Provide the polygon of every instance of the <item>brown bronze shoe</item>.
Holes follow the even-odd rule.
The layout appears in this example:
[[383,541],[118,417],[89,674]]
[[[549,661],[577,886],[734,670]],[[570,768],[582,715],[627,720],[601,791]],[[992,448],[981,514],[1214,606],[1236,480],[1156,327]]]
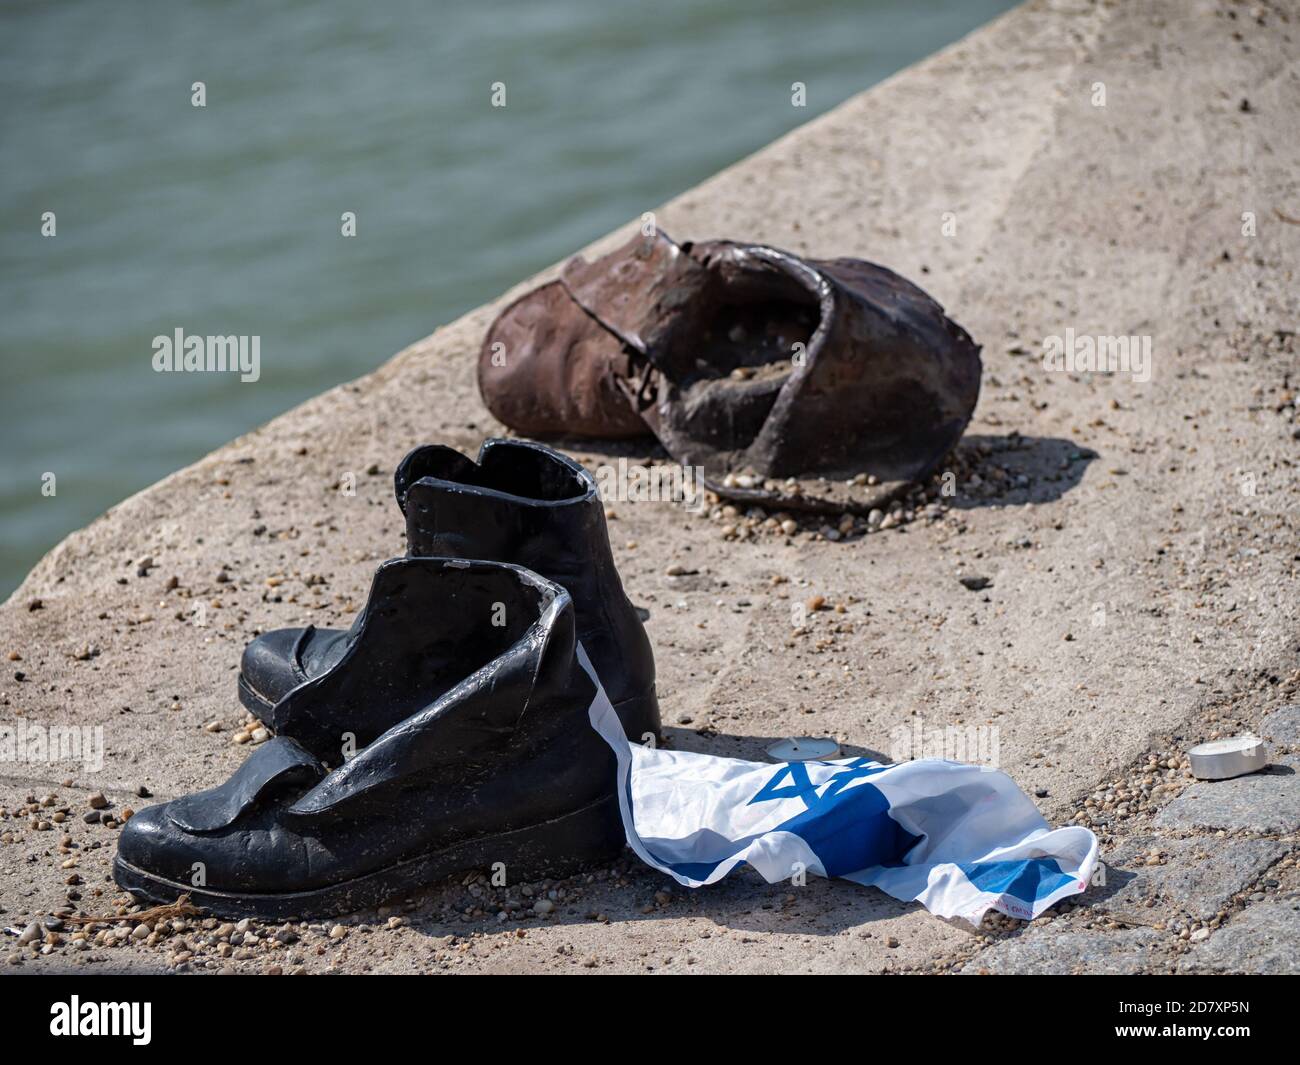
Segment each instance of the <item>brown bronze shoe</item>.
[[706,484],[724,496],[789,508],[865,511],[933,470],[959,439],[976,405],[981,369],[978,346],[925,292],[883,267],[856,259],[805,260],[771,247],[723,241],[678,245],[659,230],[591,263],[574,258],[559,279],[511,304],[491,327],[480,358],[480,387],[489,409],[511,427],[537,435],[632,436],[636,416],[680,464],[703,468]]
[[617,439],[648,435],[649,429],[628,401],[619,383],[631,374],[631,358],[619,340],[575,303],[561,282],[555,281],[531,291],[506,308],[493,323],[484,342],[478,366],[480,392],[495,418],[524,436],[564,436]]

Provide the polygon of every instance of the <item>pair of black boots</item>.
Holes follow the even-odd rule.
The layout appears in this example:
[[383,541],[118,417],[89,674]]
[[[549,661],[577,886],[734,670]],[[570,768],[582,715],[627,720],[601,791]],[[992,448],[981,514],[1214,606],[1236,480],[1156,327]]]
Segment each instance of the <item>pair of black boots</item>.
[[632,741],[641,742],[660,731],[651,646],[614,568],[601,500],[591,474],[558,452],[528,441],[488,440],[476,462],[445,446],[417,447],[395,472],[396,498],[407,519],[408,555],[379,566],[366,605],[349,630],[285,629],[256,638],[244,652],[238,689],[242,703],[275,732],[222,786],[140,811],[124,827],[113,872],[119,884],[140,898],[169,903],[183,893],[213,914],[278,919],[354,911],[466,868],[503,868],[508,882],[567,875],[617,854],[624,842],[611,749],[589,722],[593,701],[608,696]]

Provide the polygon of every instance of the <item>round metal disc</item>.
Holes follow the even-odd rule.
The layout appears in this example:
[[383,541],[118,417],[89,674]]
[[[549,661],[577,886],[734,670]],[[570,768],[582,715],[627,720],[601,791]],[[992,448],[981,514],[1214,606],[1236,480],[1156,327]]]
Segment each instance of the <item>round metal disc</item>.
[[833,759],[839,756],[840,750],[838,743],[827,737],[791,737],[774,743],[766,749],[767,755],[776,762],[820,761]]
[[1193,775],[1198,779],[1209,780],[1228,779],[1258,771],[1266,766],[1268,755],[1265,743],[1256,736],[1246,735],[1211,741],[1192,748],[1188,755]]

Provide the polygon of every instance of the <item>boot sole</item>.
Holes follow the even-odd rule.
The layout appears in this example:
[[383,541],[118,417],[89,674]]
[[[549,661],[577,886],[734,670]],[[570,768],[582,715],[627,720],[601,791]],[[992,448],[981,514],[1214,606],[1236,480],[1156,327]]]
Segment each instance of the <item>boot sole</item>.
[[[660,728],[648,729],[643,727],[645,722],[660,722],[660,713],[655,689],[652,685],[649,691],[614,704],[614,708],[632,743],[644,743],[644,732],[653,732],[656,744],[662,739]],[[261,722],[266,723],[275,704],[252,687],[240,672],[238,679],[238,695],[240,703]],[[629,728],[629,721],[634,725]]]
[[262,695],[249,684],[241,672],[238,677],[238,695],[240,703],[249,711],[261,721],[265,722],[274,706],[273,702]]
[[135,897],[154,903],[167,904],[188,893],[191,903],[218,917],[280,920],[340,915],[377,906],[400,894],[409,893],[451,875],[475,868],[489,873],[495,863],[503,863],[511,883],[564,878],[616,857],[626,843],[617,796],[613,795],[567,815],[522,829],[470,840],[344,882],[301,892],[266,894],[222,892],[171,881],[115,858],[113,870],[116,883]]

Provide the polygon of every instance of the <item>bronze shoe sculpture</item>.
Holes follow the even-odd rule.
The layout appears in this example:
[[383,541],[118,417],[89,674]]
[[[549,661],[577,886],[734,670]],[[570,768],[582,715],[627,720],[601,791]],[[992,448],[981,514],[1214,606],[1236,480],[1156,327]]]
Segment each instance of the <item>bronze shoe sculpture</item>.
[[502,864],[510,882],[571,874],[620,854],[625,839],[617,795],[615,756],[588,716],[600,689],[578,642],[573,602],[567,590],[517,565],[444,558],[402,558],[379,567],[361,624],[343,656],[277,706],[285,733],[257,747],[227,781],[215,788],[140,810],[124,826],[113,868],[116,882],[141,900],[172,903],[182,893],[213,916],[276,919],[350,912],[420,888],[452,873]]
[[593,262],[571,259],[559,278],[509,304],[489,329],[478,360],[480,391],[489,410],[511,428],[534,435],[611,438],[634,436],[639,422],[682,465],[702,467],[707,486],[727,497],[798,509],[865,511],[933,470],[961,437],[978,399],[981,365],[978,346],[926,293],[890,270],[858,259],[806,260],[772,247],[724,241],[677,244],[658,229]]
[[[521,565],[564,587],[573,598],[578,633],[631,740],[638,743],[660,732],[653,652],[641,621],[626,595],[612,556],[602,503],[593,476],[576,462],[546,446],[529,441],[490,439],[483,444],[476,461],[443,444],[417,447],[402,460],[395,471],[395,498],[406,519],[408,555],[484,559]],[[238,688],[243,705],[278,733],[294,734],[285,717],[297,689],[329,670],[350,649],[365,613],[348,629],[300,628],[272,630],[251,641],[242,657]],[[401,602],[414,618],[437,615],[455,607],[437,598],[447,582],[404,582]],[[357,712],[357,720],[388,712],[378,695]]]

